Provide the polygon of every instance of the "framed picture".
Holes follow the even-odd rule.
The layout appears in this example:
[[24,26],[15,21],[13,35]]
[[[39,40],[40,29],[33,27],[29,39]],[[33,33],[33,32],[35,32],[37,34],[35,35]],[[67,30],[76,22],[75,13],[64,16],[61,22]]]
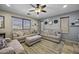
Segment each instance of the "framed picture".
[[0,16],[0,28],[4,28],[5,27],[4,20],[4,16]]
[[46,25],[49,23],[46,21],[43,23]]
[[70,23],[73,25],[75,25],[75,23]]
[[54,23],[52,22],[51,20],[49,23],[50,25]]
[[58,24],[58,20],[54,20],[55,25],[57,22]]

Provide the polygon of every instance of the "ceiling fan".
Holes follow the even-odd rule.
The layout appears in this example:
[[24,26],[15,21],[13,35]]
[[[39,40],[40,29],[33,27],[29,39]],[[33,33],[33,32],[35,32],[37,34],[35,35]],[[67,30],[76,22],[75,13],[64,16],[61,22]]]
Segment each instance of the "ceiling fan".
[[46,13],[46,10],[43,9],[47,6],[46,5],[36,4],[36,6],[31,4],[31,5],[34,9],[33,10],[29,10],[29,12],[36,12],[38,16],[40,12],[42,12]]

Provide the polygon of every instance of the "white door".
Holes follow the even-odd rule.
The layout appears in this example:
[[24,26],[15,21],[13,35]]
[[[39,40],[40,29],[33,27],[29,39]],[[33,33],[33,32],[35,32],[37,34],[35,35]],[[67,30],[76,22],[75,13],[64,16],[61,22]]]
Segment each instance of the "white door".
[[61,32],[64,33],[68,33],[69,31],[69,17],[62,17],[61,19],[60,17],[60,22]]

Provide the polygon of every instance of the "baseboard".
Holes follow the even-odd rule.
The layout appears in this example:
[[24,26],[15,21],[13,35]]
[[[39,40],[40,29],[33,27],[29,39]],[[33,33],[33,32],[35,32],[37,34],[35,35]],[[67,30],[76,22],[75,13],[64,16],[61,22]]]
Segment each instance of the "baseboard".
[[62,41],[70,43],[79,44],[79,42],[70,40],[65,39]]
[[49,41],[59,44],[61,41],[56,39],[45,36],[42,37],[42,38]]

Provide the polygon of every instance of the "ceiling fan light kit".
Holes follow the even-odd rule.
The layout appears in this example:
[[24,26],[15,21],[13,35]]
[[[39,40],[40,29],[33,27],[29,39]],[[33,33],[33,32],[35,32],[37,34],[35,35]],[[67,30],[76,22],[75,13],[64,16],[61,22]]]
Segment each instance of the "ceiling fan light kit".
[[47,12],[43,9],[47,6],[46,5],[36,4],[36,6],[35,6],[31,4],[31,6],[35,9],[33,10],[29,10],[29,12],[36,12],[38,16],[40,14],[38,13],[44,12],[45,13]]

